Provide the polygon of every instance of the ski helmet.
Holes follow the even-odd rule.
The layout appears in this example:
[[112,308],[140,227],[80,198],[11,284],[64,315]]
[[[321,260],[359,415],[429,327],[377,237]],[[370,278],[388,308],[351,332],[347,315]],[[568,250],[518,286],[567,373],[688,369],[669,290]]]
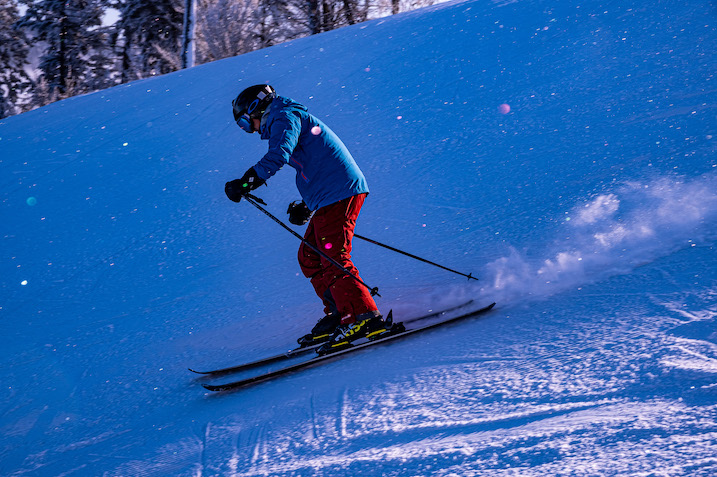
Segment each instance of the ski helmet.
[[234,118],[240,128],[249,133],[255,132],[253,125],[252,119],[257,119],[261,117],[276,96],[275,90],[269,85],[265,84],[250,86],[243,90],[232,103]]

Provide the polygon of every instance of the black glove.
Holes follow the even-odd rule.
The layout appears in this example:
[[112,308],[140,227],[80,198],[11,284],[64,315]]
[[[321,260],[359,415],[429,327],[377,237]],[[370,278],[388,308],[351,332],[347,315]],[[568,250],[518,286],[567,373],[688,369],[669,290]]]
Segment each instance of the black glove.
[[257,188],[265,183],[265,181],[259,178],[253,167],[246,171],[242,178],[233,180],[225,184],[225,193],[229,199],[235,202],[240,202],[241,198],[246,194]]
[[295,201],[290,204],[287,211],[289,215],[289,222],[295,225],[304,225],[308,222],[311,217],[312,213],[313,213],[303,201],[301,202]]

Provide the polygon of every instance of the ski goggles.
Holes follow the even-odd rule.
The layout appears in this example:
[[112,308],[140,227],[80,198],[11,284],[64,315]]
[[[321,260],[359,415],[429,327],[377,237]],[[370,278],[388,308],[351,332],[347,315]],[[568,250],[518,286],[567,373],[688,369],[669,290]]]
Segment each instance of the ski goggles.
[[248,133],[252,133],[255,131],[253,125],[252,121],[248,113],[244,113],[244,114],[238,117],[235,114],[235,120],[238,126],[243,130]]
[[246,132],[251,133],[255,132],[253,125],[251,114],[254,113],[257,108],[260,104],[263,99],[268,95],[262,94],[260,98],[255,99],[249,106],[247,110],[243,114],[239,114],[242,112],[237,112],[235,106],[234,113],[235,121],[240,128]]

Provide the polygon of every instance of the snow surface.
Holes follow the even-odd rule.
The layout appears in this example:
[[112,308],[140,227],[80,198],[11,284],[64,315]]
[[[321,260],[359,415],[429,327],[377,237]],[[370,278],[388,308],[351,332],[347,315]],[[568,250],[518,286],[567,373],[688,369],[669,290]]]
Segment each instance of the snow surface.
[[[716,7],[712,1],[475,1],[444,4],[319,35],[230,59],[72,99],[0,122],[1,199],[0,324],[2,367],[0,474],[45,476],[382,475],[390,476],[717,475],[717,160]],[[472,299],[499,304],[491,314],[233,393],[207,394],[187,369],[230,365],[288,348],[320,315],[320,306],[294,260],[299,242],[248,204],[233,204],[223,196],[223,182],[238,177],[265,152],[266,143],[237,129],[230,114],[230,100],[245,86],[265,81],[307,106],[341,136],[366,174],[372,191],[359,219],[357,232],[481,278],[476,283],[356,240],[354,256],[366,282],[381,289],[380,309],[409,316]],[[288,203],[298,198],[290,169],[279,173],[260,194],[282,219]]]

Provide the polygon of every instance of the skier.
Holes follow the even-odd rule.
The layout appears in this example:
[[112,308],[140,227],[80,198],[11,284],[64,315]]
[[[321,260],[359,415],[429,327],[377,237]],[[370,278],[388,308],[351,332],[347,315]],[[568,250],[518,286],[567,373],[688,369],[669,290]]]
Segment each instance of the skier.
[[[290,204],[288,211],[290,222],[297,225],[308,224],[304,239],[337,262],[358,279],[359,274],[351,259],[352,240],[357,217],[369,191],[365,178],[346,147],[334,132],[320,120],[309,113],[306,107],[288,98],[278,95],[270,85],[262,84],[244,89],[232,103],[234,118],[240,128],[248,133],[259,132],[262,140],[269,140],[268,152],[240,178],[226,183],[225,192],[230,201],[239,202],[244,195],[262,185],[282,167],[287,164],[296,169],[296,184],[303,201]],[[298,251],[299,265],[304,275],[310,279],[316,293],[323,302],[325,316],[319,320],[310,333],[299,339],[299,343],[309,345],[327,341],[318,351],[323,353],[342,348],[352,341],[385,330],[383,319],[368,289],[317,253],[303,242]]]

